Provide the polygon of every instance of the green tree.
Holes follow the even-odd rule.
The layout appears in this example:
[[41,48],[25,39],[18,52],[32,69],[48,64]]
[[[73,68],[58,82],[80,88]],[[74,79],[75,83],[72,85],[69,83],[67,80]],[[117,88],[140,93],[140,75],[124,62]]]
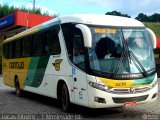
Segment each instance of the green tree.
[[121,12],[113,11],[112,12],[108,12],[104,15],[110,15],[121,16],[130,18],[131,17],[127,14],[122,14]]
[[18,10],[22,11],[27,12],[38,14],[44,15],[47,16],[58,17],[55,15],[50,14],[46,11],[45,13],[42,13],[40,8],[36,8],[33,12],[33,9],[27,8],[23,6],[20,8],[14,6],[10,6],[7,4],[3,4],[5,5],[0,5],[0,18],[12,13]]
[[136,19],[142,22],[146,22],[150,21],[150,18],[145,14],[142,13],[138,14],[138,16],[134,19]]
[[152,14],[154,15],[148,16],[142,13],[138,14],[138,16],[134,19],[136,19],[142,22],[160,22],[160,14],[156,13]]
[[160,14],[156,13],[150,16],[151,23],[152,22],[160,22]]

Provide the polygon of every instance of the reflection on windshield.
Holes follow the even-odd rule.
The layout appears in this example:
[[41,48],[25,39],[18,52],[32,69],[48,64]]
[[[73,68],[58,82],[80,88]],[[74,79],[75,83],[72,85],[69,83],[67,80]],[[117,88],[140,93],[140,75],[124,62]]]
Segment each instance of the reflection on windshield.
[[125,40],[127,40],[129,51],[132,51],[134,55],[135,55],[138,60],[147,71],[155,67],[154,62],[153,48],[152,48],[148,34],[145,30],[146,29],[124,29],[123,32],[123,34],[125,38]]
[[118,54],[118,49],[120,46],[121,45],[117,43],[117,44],[113,41],[115,40],[111,40],[114,39],[107,36],[106,36],[102,38],[97,42],[97,43],[95,47],[95,51],[97,55],[98,59],[106,59],[112,57],[120,57],[120,54]]
[[[100,28],[90,27],[92,34],[93,42],[92,47],[93,48],[89,49],[89,53],[90,65],[91,69],[103,72],[111,73],[115,73],[115,71],[119,74],[135,73],[139,73],[150,70],[154,68],[155,68],[153,51],[148,34],[145,29],[123,29],[104,28]],[[128,52],[131,51],[132,53],[138,61],[136,65],[134,60],[129,58],[130,55],[127,55],[125,51],[126,51],[124,45],[124,40],[126,43]],[[118,70],[117,68],[118,65]]]

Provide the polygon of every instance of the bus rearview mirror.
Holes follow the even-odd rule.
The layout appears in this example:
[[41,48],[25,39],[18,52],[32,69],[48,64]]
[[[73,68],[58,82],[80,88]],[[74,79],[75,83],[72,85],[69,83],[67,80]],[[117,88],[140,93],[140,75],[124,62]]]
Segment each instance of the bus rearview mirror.
[[156,47],[156,43],[157,45],[156,40],[156,36],[152,30],[148,28],[147,29],[147,30],[149,34],[152,45],[155,50]]
[[92,47],[92,37],[90,29],[85,25],[81,24],[77,24],[76,27],[80,29],[82,31],[84,42],[85,47],[90,48]]

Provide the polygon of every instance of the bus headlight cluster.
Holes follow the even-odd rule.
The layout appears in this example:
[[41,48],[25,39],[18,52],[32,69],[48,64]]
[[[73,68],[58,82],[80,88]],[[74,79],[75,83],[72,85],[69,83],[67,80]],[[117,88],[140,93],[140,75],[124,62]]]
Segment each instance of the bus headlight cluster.
[[153,83],[152,82],[150,86],[152,87],[152,88],[156,86],[157,82],[158,82],[156,78],[155,82],[154,80]]
[[93,82],[89,81],[88,83],[91,87],[104,91],[108,91],[109,87],[108,87],[104,85]]

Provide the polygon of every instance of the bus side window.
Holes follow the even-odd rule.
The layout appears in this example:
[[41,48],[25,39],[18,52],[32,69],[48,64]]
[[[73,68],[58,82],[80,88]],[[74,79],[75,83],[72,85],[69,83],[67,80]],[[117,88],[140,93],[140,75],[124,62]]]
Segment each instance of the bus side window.
[[78,67],[84,70],[85,68],[85,48],[84,46],[82,32],[77,28],[76,28],[74,24],[66,23],[67,24],[62,24],[62,29],[66,45],[66,46],[68,53],[68,57],[70,58],[71,62],[75,64]]
[[15,41],[13,41],[9,43],[9,57],[10,59],[15,57]]
[[56,26],[53,26],[47,31],[45,35],[46,43],[46,47],[45,47],[47,55],[48,54],[60,54],[61,52],[61,50],[59,40],[58,34],[60,29],[59,25],[54,25]]
[[35,56],[39,56],[43,54],[43,45],[44,47],[43,43],[44,37],[44,33],[37,33],[39,34],[34,34],[32,37],[32,55]]
[[22,56],[22,52],[21,54],[22,51],[21,46],[22,48],[21,41],[22,40],[16,40],[15,43],[15,57],[18,58]]
[[82,69],[85,69],[85,49],[83,41],[82,32],[77,28],[76,27],[73,33],[73,63],[75,64]]
[[25,57],[29,57],[31,52],[31,36],[24,38],[23,41],[22,47],[23,45],[22,49],[23,47],[22,52],[22,56]]
[[9,50],[8,43],[5,43],[3,46],[3,56],[4,58],[8,58],[9,56],[8,57],[9,53]]

